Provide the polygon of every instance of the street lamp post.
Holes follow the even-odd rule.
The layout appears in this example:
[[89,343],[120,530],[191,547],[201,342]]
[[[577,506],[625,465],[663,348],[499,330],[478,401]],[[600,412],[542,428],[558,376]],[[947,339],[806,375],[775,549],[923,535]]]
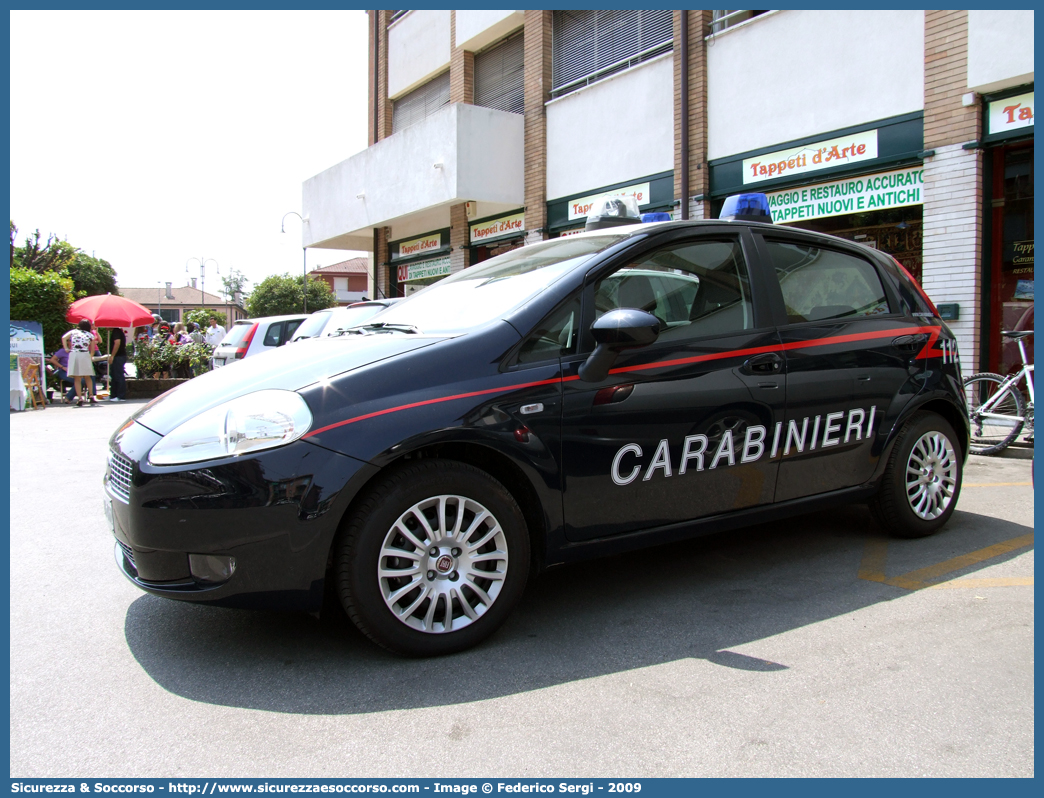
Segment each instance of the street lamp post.
[[284,214],[281,224],[281,232],[285,234],[285,220],[288,215],[295,215],[300,219],[302,224],[302,244],[303,266],[303,277],[304,281],[303,288],[303,297],[304,299],[303,312],[307,314],[307,259],[306,248],[303,242],[303,225],[308,219],[295,211],[291,211]]
[[210,258],[207,259],[191,257],[186,262],[186,273],[188,273],[188,264],[194,260],[199,262],[200,266],[200,287],[201,295],[200,300],[201,308],[205,310],[205,265],[210,262],[214,262],[219,274],[220,272],[219,265],[216,259]]

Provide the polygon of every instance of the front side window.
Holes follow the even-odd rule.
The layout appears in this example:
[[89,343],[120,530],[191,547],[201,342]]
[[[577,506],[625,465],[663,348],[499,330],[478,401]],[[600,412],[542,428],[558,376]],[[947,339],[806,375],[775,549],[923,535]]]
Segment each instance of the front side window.
[[575,351],[578,338],[581,305],[579,297],[573,297],[566,305],[557,309],[541,322],[526,340],[520,349],[517,359],[519,363],[529,363],[549,360],[569,355]]
[[631,262],[598,281],[594,288],[595,319],[616,308],[636,308],[654,314],[661,323],[660,340],[676,340],[726,334],[753,328],[753,309],[747,270],[739,242],[735,240],[703,240],[674,244]]
[[777,241],[766,241],[781,288],[789,322],[793,323],[874,316],[892,312],[878,274],[872,265],[859,257],[810,245]]

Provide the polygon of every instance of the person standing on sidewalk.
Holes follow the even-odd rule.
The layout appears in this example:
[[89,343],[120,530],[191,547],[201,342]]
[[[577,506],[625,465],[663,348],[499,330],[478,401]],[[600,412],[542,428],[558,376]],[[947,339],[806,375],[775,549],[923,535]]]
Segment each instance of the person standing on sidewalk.
[[216,316],[211,316],[209,320],[211,325],[207,327],[205,337],[206,343],[213,347],[217,347],[226,334],[225,328],[217,322]]
[[84,403],[83,394],[81,388],[81,380],[85,381],[87,394],[92,405],[96,404],[93,387],[94,370],[93,366],[92,355],[97,352],[97,343],[95,337],[92,333],[92,324],[88,319],[82,319],[77,327],[65,333],[62,340],[63,345],[69,353],[68,368],[67,372],[74,384],[77,400],[77,406],[82,407]]
[[108,368],[111,382],[110,389],[110,402],[126,401],[126,388],[125,369],[127,358],[126,333],[122,328],[113,328],[110,337],[110,350],[108,354]]

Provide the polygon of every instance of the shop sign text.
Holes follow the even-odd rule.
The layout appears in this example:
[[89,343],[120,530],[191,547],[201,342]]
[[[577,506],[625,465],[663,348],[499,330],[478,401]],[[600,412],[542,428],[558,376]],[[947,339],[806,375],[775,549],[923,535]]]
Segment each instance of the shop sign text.
[[1033,126],[1033,114],[1034,92],[1023,94],[989,103],[988,120],[988,126],[990,135]]
[[450,257],[448,256],[417,263],[398,266],[397,271],[398,282],[401,283],[445,276],[451,273]]
[[923,169],[919,167],[798,188],[767,193],[774,223],[783,223],[923,204]]
[[646,183],[634,185],[614,190],[591,195],[578,199],[570,201],[568,211],[568,217],[570,221],[586,218],[593,204],[600,199],[607,197],[615,197],[634,196],[639,207],[650,204],[650,183]]
[[524,213],[518,213],[470,226],[470,239],[473,244],[503,236],[523,234],[525,225]]
[[743,181],[745,185],[843,165],[878,158],[877,129],[792,148],[745,159],[743,163]]
[[398,246],[398,252],[394,257],[401,258],[413,256],[440,249],[442,246],[441,234],[433,234],[402,242]]

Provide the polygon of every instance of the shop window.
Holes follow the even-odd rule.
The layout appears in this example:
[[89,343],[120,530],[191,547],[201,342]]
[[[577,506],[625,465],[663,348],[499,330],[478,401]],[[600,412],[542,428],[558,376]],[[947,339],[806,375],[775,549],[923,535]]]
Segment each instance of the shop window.
[[[1033,213],[1034,151],[1031,143],[996,147],[992,152],[993,180],[990,284],[989,370],[1005,374],[1016,372],[1023,365],[1017,343],[1004,339],[1001,333],[1005,331],[1034,329],[1034,217]],[[1032,363],[1033,346],[1026,348]]]
[[728,28],[739,24],[747,20],[765,13],[765,10],[712,10],[712,18],[711,33],[718,33]]
[[747,270],[738,242],[729,240],[704,240],[673,245],[631,263],[599,281],[594,288],[595,319],[616,308],[636,308],[654,314],[661,323],[660,340],[678,340],[730,333],[754,327]]
[[565,356],[574,352],[577,344],[580,314],[580,299],[575,297],[562,307],[548,315],[526,340],[519,351],[517,359],[519,363],[527,363],[543,361]]
[[891,312],[880,278],[872,265],[865,260],[839,252],[802,244],[766,241],[782,291],[788,319],[792,323],[874,316]]
[[523,37],[520,32],[497,45],[475,56],[474,65],[474,105],[520,114],[524,113],[524,60]]
[[449,103],[450,93],[450,80],[449,73],[447,72],[417,88],[393,102],[393,132],[397,132],[424,119]]
[[552,29],[552,97],[564,94],[671,50],[673,45],[673,23],[671,10],[613,10],[554,11]]

